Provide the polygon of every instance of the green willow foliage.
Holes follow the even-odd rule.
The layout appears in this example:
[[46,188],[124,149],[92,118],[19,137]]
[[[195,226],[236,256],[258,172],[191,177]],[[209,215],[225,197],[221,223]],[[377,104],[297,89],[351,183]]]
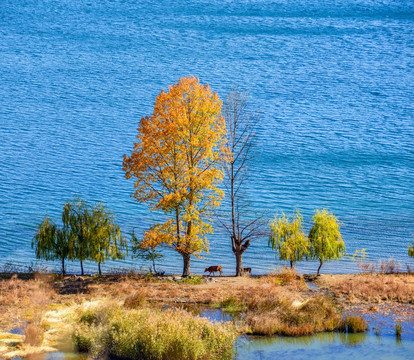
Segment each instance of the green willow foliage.
[[62,274],[65,275],[65,260],[72,257],[73,250],[72,246],[71,235],[66,226],[60,227],[53,223],[53,221],[48,217],[46,217],[39,226],[37,232],[32,241],[32,247],[35,247],[36,258],[48,260],[60,260],[62,265]]
[[346,253],[346,248],[340,233],[340,224],[336,217],[326,209],[318,210],[317,208],[316,213],[313,217],[313,225],[309,233],[309,239],[311,246],[309,256],[312,259],[317,259],[321,262],[317,272],[319,276],[320,269],[325,261],[341,259]]
[[408,246],[408,254],[410,257],[414,257],[414,240],[411,246]]
[[80,261],[81,270],[81,274],[84,275],[83,262],[89,258],[89,246],[92,241],[92,233],[90,225],[91,215],[88,205],[81,199],[77,198],[72,201],[64,204],[63,208],[62,219],[64,226],[70,230],[71,237],[73,244],[74,253],[71,254],[71,260],[76,259]]
[[120,229],[112,212],[106,209],[104,205],[98,204],[91,208],[82,199],[76,199],[63,205],[62,220],[63,226],[59,227],[53,223],[51,219],[46,217],[41,224],[32,242],[32,247],[35,247],[36,257],[48,260],[56,260],[58,259],[62,261],[62,272],[64,273],[64,264],[65,260],[80,260],[81,266],[81,273],[84,274],[83,263],[86,260],[97,261],[99,273],[101,276],[101,264],[109,259],[124,259],[124,252],[127,252],[127,241],[122,235]]
[[277,217],[270,223],[271,233],[269,240],[269,246],[270,246],[279,253],[279,258],[282,260],[290,261],[290,267],[292,268],[295,262],[299,261],[309,254],[309,242],[302,228],[302,222],[303,218],[298,210],[295,215],[290,220],[283,212],[281,217]]
[[124,252],[128,253],[127,244],[126,239],[122,236],[119,225],[116,223],[116,219],[112,212],[106,209],[104,205],[100,204],[96,204],[90,211],[90,223],[89,227],[91,234],[89,246],[89,260],[96,261],[98,264],[99,275],[101,275],[101,264],[110,259],[114,260],[119,259],[124,259]]

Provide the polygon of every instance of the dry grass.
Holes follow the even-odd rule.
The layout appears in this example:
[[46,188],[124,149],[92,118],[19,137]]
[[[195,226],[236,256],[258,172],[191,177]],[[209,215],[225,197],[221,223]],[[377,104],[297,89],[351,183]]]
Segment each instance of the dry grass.
[[35,324],[40,324],[42,316],[48,307],[55,295],[55,293],[50,284],[49,278],[39,277],[32,280],[21,280],[14,276],[10,279],[0,281],[0,311],[2,315],[0,318],[0,327],[6,329],[23,325],[28,322]]
[[139,308],[145,305],[146,303],[146,299],[145,295],[141,292],[136,292],[132,294],[128,296],[127,296],[124,302],[124,307],[128,309],[134,309]]
[[349,302],[368,302],[379,303],[385,301],[394,301],[402,303],[409,303],[414,304],[414,276],[411,274],[363,274],[359,275],[324,275],[319,278],[317,282],[318,286],[323,290],[327,290],[336,297],[340,298],[344,297]]
[[303,277],[299,275],[295,269],[283,268],[277,271],[273,274],[265,275],[260,278],[262,282],[269,283],[273,283],[277,285],[287,286],[291,289],[300,291],[307,288]]
[[342,327],[342,317],[341,313],[336,307],[332,300],[324,296],[318,295],[307,299],[303,303],[297,302],[292,302],[291,299],[283,298],[275,299],[272,303],[265,299],[264,304],[256,304],[246,315],[246,321],[253,334],[266,335],[271,335],[276,334],[290,336],[301,336],[326,331],[333,331]]
[[32,346],[41,346],[43,341],[44,336],[44,332],[43,328],[33,324],[29,324],[25,329],[24,334],[25,336],[24,343],[29,345]]

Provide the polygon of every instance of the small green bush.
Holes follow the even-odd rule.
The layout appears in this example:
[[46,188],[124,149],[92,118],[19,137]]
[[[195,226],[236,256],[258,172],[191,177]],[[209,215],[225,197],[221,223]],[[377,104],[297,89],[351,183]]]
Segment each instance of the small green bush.
[[190,277],[182,278],[178,283],[182,284],[193,285],[199,285],[204,283],[204,278],[201,276],[194,276]]
[[347,316],[345,320],[346,326],[348,333],[355,333],[364,332],[367,330],[368,326],[366,321],[360,316],[359,316],[349,315],[351,316]]
[[76,329],[72,335],[72,338],[75,349],[79,352],[88,352],[91,350],[92,346],[92,332],[91,332],[89,327],[84,325],[79,325]]
[[99,358],[105,355],[112,357],[126,359],[147,359],[158,360],[167,359],[172,360],[190,359],[194,360],[201,359],[213,360],[218,359],[232,359],[233,347],[237,335],[233,326],[225,324],[213,324],[206,319],[196,317],[185,311],[168,309],[165,311],[146,308],[128,310],[119,306],[114,305],[96,310],[96,321],[90,325],[84,322],[79,322],[73,335],[73,339],[76,347],[79,351],[89,351],[94,358]]
[[91,311],[86,311],[81,315],[80,320],[80,322],[85,323],[91,325],[96,321],[96,314]]

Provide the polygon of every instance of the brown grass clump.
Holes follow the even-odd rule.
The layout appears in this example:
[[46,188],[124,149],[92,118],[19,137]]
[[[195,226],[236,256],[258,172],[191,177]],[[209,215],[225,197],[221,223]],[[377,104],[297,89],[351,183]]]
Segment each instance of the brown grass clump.
[[125,299],[124,303],[124,307],[128,309],[134,309],[139,308],[145,305],[146,303],[146,297],[144,293],[140,292],[135,292],[134,294],[130,295]]
[[246,314],[246,321],[249,326],[253,334],[268,335],[276,334],[290,336],[300,336],[325,331],[332,331],[340,328],[342,316],[332,301],[325,296],[318,295],[310,298],[302,303],[294,302],[288,299],[280,299],[270,302],[265,300],[263,304],[257,303],[252,310]]
[[329,291],[336,297],[345,297],[349,302],[362,301],[377,303],[383,301],[396,301],[402,303],[414,303],[414,276],[409,274],[363,274],[359,275],[326,275],[319,278],[318,283],[321,289]]
[[30,324],[25,328],[24,333],[25,336],[24,343],[27,344],[31,346],[41,346],[43,341],[44,335],[44,330],[40,327],[34,324]]
[[302,290],[306,288],[306,285],[303,277],[299,275],[295,269],[286,268],[282,268],[281,270],[275,272],[275,273],[263,276],[261,279],[263,282],[272,283],[282,286],[287,286],[293,289],[298,290]]

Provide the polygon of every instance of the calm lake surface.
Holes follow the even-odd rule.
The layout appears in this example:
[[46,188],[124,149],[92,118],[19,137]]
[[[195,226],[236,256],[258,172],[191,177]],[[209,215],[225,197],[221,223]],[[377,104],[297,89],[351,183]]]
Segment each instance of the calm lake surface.
[[[35,259],[30,244],[37,226],[47,213],[58,221],[63,204],[77,195],[89,201],[103,201],[113,210],[127,235],[133,228],[138,235],[160,217],[131,199],[132,182],[125,180],[122,168],[122,155],[131,151],[140,117],[151,113],[155,95],[182,76],[194,74],[224,98],[234,84],[250,93],[251,109],[260,111],[259,145],[248,190],[253,208],[265,212],[270,220],[278,210],[290,213],[296,208],[302,209],[308,231],[314,208],[329,207],[343,223],[342,231],[349,253],[365,247],[370,259],[377,260],[393,256],[404,265],[414,263],[406,254],[414,229],[414,1],[337,0],[217,1],[86,1],[2,0],[0,4],[0,263],[29,264]],[[216,225],[216,233],[210,237],[211,249],[206,260],[192,261],[192,272],[202,272],[207,265],[221,264],[226,274],[232,273],[235,263],[228,238]],[[264,273],[280,265],[267,247],[267,239],[260,239],[246,252],[244,262],[255,273]],[[167,249],[167,259],[160,267],[168,272],[181,272],[181,258]],[[357,269],[350,260],[323,266],[324,272],[351,272]],[[126,267],[146,266],[141,262],[129,259],[119,264]],[[299,264],[300,271],[316,271],[316,263]],[[78,271],[78,264],[69,264],[69,271]],[[111,263],[104,266],[104,271],[119,265]],[[87,264],[88,271],[95,270],[95,264]]]

